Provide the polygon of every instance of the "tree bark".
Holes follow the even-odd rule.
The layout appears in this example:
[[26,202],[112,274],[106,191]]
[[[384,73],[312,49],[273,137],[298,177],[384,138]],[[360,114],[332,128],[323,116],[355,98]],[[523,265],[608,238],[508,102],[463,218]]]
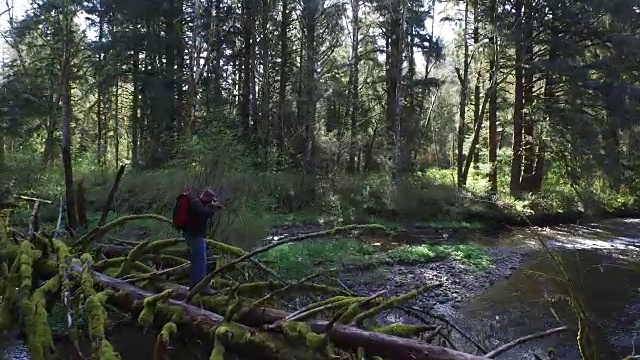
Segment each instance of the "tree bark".
[[240,130],[246,140],[251,139],[251,132],[254,110],[254,99],[252,95],[254,71],[253,66],[253,59],[255,56],[255,43],[254,39],[255,27],[255,0],[243,0],[242,4],[242,86],[241,99],[239,103],[239,107]]
[[71,139],[71,123],[72,119],[71,90],[71,85],[70,81],[71,75],[71,43],[72,39],[71,32],[72,20],[70,6],[71,5],[67,4],[63,10],[62,19],[64,30],[63,50],[61,62],[61,75],[60,79],[62,114],[61,128],[62,138],[61,151],[65,182],[65,193],[67,217],[67,225],[74,232],[77,227],[77,221],[72,164]]
[[359,138],[357,132],[357,124],[359,112],[359,68],[360,62],[359,43],[360,21],[359,13],[360,7],[360,0],[351,0],[352,19],[351,23],[352,27],[351,43],[352,41],[351,54],[351,70],[349,76],[349,81],[348,96],[350,109],[349,146],[349,151],[347,168],[347,172],[352,173],[357,173],[359,169],[356,166],[356,157],[359,146],[358,145]]
[[276,140],[278,148],[281,152],[285,152],[285,135],[288,123],[287,88],[289,80],[289,47],[288,32],[290,24],[290,6],[287,0],[282,0],[281,7],[281,14],[279,34],[278,33],[280,48],[279,85],[278,86],[278,119],[276,133]]
[[523,109],[524,105],[523,82],[523,59],[524,45],[522,41],[522,22],[523,0],[516,0],[514,6],[515,18],[516,24],[514,28],[515,48],[515,79],[514,96],[513,121],[513,133],[512,158],[510,176],[510,191],[512,195],[519,195],[521,186],[522,163],[523,123]]
[[467,37],[468,33],[469,11],[469,0],[466,0],[465,3],[463,31],[463,46],[464,50],[463,57],[464,62],[462,72],[457,68],[457,74],[460,85],[459,107],[458,118],[457,147],[457,155],[456,159],[457,169],[457,187],[460,188],[464,187],[464,177],[463,173],[465,157],[464,154],[464,145],[466,133],[466,111],[468,92],[468,86],[470,59],[469,48]]
[[393,175],[395,179],[398,179],[408,171],[408,165],[405,161],[406,147],[406,140],[403,136],[405,132],[402,113],[402,71],[404,51],[405,43],[404,45],[405,1],[399,0],[399,8],[392,7],[390,16],[389,27],[387,30],[389,37],[387,55],[388,61],[387,84],[387,109],[387,121],[390,126],[393,148]]
[[534,79],[533,58],[534,54],[533,41],[533,31],[534,21],[532,0],[524,0],[523,13],[523,40],[524,44],[523,49],[523,57],[522,61],[526,65],[523,72],[523,163],[521,179],[521,190],[530,192],[532,186],[531,182],[534,171],[536,159],[536,150],[534,134],[535,122],[533,117],[534,89]]
[[132,66],[132,77],[133,87],[131,103],[131,117],[130,121],[131,131],[131,162],[133,168],[138,168],[139,160],[139,141],[140,133],[139,114],[140,86],[139,63],[139,53],[134,50]]
[[[480,66],[476,72],[476,78],[474,86],[474,98],[473,102],[474,116],[474,129],[478,127],[478,123],[484,119],[480,119],[481,101],[481,91],[480,82],[482,78],[482,69]],[[473,32],[473,37],[474,49],[480,42],[480,14],[479,7],[480,1],[476,0],[473,5],[473,19],[474,23]],[[473,157],[473,162],[474,166],[478,166],[480,159],[480,152],[477,148],[468,154]]]
[[[489,143],[488,147],[489,173],[490,193],[496,195],[498,188],[498,184],[497,175],[498,171],[497,166],[497,152],[499,146],[497,132],[497,86],[490,88],[489,97],[488,132]],[[490,6],[492,30],[493,34],[489,39],[491,46],[491,57],[489,63],[490,72],[492,77],[496,76],[499,70],[497,34],[497,0],[491,0]]]

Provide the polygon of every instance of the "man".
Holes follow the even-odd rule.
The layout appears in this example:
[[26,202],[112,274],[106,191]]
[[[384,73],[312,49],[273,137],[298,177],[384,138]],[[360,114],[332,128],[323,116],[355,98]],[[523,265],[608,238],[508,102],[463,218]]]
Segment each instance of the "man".
[[[183,234],[189,248],[191,263],[189,277],[191,289],[205,277],[207,272],[206,247],[206,243],[205,238],[208,222],[214,212],[222,207],[218,202],[214,192],[209,189],[205,189],[199,196],[191,199],[187,212],[189,216],[189,221],[184,229]],[[213,292],[208,285],[201,293],[204,295],[211,295]]]

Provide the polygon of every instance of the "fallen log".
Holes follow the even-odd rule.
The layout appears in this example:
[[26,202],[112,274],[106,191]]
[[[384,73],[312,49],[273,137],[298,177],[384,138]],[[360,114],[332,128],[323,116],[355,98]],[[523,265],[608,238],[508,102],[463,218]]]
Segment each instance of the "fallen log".
[[[277,359],[292,358],[284,353],[291,350],[291,346],[282,335],[273,333],[259,332],[254,329],[239,324],[226,322],[224,317],[184,302],[169,299],[165,311],[158,310],[157,317],[162,317],[164,321],[172,321],[177,322],[179,326],[186,326],[197,334],[206,338],[211,338],[212,330],[220,326],[228,326],[232,333],[226,346],[239,354],[258,351],[264,359]],[[92,271],[94,282],[104,289],[110,289],[118,294],[110,297],[108,301],[117,308],[129,312],[136,317],[144,310],[144,300],[155,294],[136,287],[123,280],[112,278],[96,271]],[[79,278],[82,271],[82,264],[75,258],[69,268],[70,273]]]
[[[133,248],[133,246],[116,245],[104,244],[100,244],[98,251],[101,254],[109,258],[116,257],[128,254]],[[188,250],[185,246],[184,248],[167,248],[161,249],[162,254],[176,256],[184,258],[188,258]],[[156,253],[160,253],[160,251],[151,253],[150,254]]]
[[[320,333],[328,333],[329,338],[337,347],[347,350],[356,350],[362,347],[368,355],[374,355],[393,360],[485,360],[489,358],[464,353],[414,340],[397,337],[380,333],[375,333],[352,327],[340,325],[335,325],[327,332],[329,321],[314,321],[309,324],[313,332]],[[120,295],[112,297],[114,306],[135,313],[142,311],[144,299],[155,294],[136,287],[125,281],[116,279],[94,271],[94,281],[104,288],[116,291]],[[182,301],[171,299],[167,301],[170,307],[181,308],[183,316],[183,324],[190,326],[199,334],[208,336],[211,330],[225,323],[223,316],[208,311]],[[232,327],[239,333],[243,332],[241,338],[247,334],[254,334],[259,340],[252,342],[251,346],[264,347],[265,355],[272,359],[282,355],[283,350],[273,353],[274,343],[278,343],[284,349],[290,346],[280,335],[272,331],[258,330],[247,326],[233,323]],[[77,260],[69,267],[73,272],[78,274],[82,271],[82,267]],[[237,349],[229,344],[229,348],[242,352],[241,343],[236,343]],[[264,344],[264,336],[267,336],[270,346]],[[254,314],[260,313],[261,309],[257,309]]]

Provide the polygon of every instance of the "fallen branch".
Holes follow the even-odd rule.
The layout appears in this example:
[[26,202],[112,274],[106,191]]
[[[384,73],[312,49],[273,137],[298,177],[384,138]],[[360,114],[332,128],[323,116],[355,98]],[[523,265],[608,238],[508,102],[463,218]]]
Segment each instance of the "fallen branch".
[[[247,252],[239,248],[218,242],[214,240],[206,239],[209,250],[217,251],[220,254],[239,256],[247,254]],[[107,257],[114,257],[129,253],[134,247],[120,245],[100,244],[100,252]],[[169,254],[187,259],[188,257],[188,248],[177,248],[157,247],[147,254],[161,253],[164,254]],[[272,269],[258,260],[250,257],[249,261],[261,270],[270,275],[274,278],[284,283],[289,283]],[[185,241],[181,238],[171,239],[176,242],[167,246],[172,246]],[[129,242],[136,247],[140,242]]]
[[368,224],[364,225],[350,225],[323,231],[303,234],[278,241],[243,255],[227,264],[216,269],[210,273],[191,290],[187,297],[187,301],[191,300],[195,295],[200,293],[203,288],[208,285],[215,276],[256,255],[262,253],[279,246],[300,241],[311,238],[315,238],[335,235],[339,233],[357,230],[372,229],[386,230],[385,226],[374,224]]
[[485,355],[488,358],[494,358],[499,355],[521,344],[531,340],[540,338],[548,336],[557,333],[565,331],[568,329],[565,325],[561,327],[551,329],[541,332],[521,337],[501,346]]
[[138,275],[127,275],[121,279],[133,283],[158,277],[171,273],[178,272],[189,267],[190,265],[189,263],[185,263],[171,268],[165,269],[150,273]]
[[112,206],[113,201],[122,177],[124,173],[126,166],[125,164],[122,164],[119,169],[113,184],[111,188],[104,206],[103,211],[99,220],[96,226],[103,226],[107,219],[109,213]]
[[440,321],[444,323],[455,330],[465,339],[475,346],[482,354],[486,354],[488,352],[482,346],[463,331],[459,327],[449,320],[441,316],[434,314],[430,312],[425,312],[415,307],[405,307],[399,306],[398,308],[403,311],[410,315],[418,318],[423,322],[427,323],[425,319],[420,319],[422,318],[421,314],[424,312],[425,315]]
[[40,201],[36,200],[33,206],[29,221],[28,233],[27,235],[29,240],[32,241],[35,239],[37,231],[38,231],[38,214],[40,206]]
[[13,195],[13,197],[19,199],[32,202],[39,202],[49,204],[53,204],[53,202],[49,200],[38,198],[31,197],[19,195]]
[[86,250],[89,245],[94,241],[105,235],[108,231],[122,225],[127,222],[132,221],[146,219],[152,219],[164,223],[171,224],[172,220],[160,215],[152,214],[143,214],[139,215],[131,215],[123,216],[113,221],[102,226],[96,226],[75,241],[72,245],[72,247],[77,249],[82,252]]
[[258,307],[276,295],[284,292],[288,290],[294,286],[307,282],[318,277],[334,271],[337,269],[333,268],[328,270],[319,272],[303,278],[298,281],[294,283],[288,284],[281,288],[271,293],[266,295],[260,299],[255,301],[250,307],[254,308]]

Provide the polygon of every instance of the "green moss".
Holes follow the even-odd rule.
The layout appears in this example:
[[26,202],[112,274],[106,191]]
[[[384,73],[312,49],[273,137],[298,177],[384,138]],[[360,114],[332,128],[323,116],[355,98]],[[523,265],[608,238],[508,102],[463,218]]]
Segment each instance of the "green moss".
[[308,324],[304,322],[294,321],[286,321],[282,326],[282,330],[285,335],[290,338],[304,341],[308,348],[314,351],[319,351],[323,349],[327,346],[327,340],[325,335],[317,334],[313,332]]
[[425,331],[430,329],[432,327],[421,325],[397,324],[394,324],[383,327],[378,327],[373,329],[373,331],[389,335],[406,338],[410,338],[418,336],[421,333]]
[[327,346],[327,339],[326,335],[317,334],[313,332],[310,332],[305,335],[305,338],[307,347],[315,351],[319,351],[323,349],[322,348]]
[[165,318],[169,318],[171,322],[179,324],[184,322],[184,308],[177,306],[164,304],[159,302],[156,306],[156,311],[161,314]]
[[171,321],[164,325],[160,334],[164,341],[169,341],[170,337],[177,333],[177,324]]
[[283,333],[287,336],[294,338],[300,338],[300,337],[304,338],[311,330],[309,324],[304,322],[292,321],[286,321],[282,326]]
[[172,238],[174,239],[168,239],[158,240],[154,241],[148,245],[145,251],[145,253],[150,254],[157,253],[166,248],[177,245],[177,244],[181,243],[182,239]]
[[89,336],[93,341],[101,341],[104,336],[104,332],[106,319],[107,315],[102,303],[100,301],[100,297],[93,295],[88,297],[85,304],[88,318]]
[[113,257],[115,258],[104,259],[99,261],[94,264],[94,268],[97,270],[101,271],[117,266],[121,265],[125,260],[125,257]]
[[119,278],[130,273],[133,264],[144,254],[147,247],[151,242],[151,240],[147,240],[140,243],[133,248],[126,257],[122,263],[120,268],[116,274],[115,277]]
[[225,348],[229,341],[233,338],[234,334],[227,326],[221,325],[216,328],[214,333],[214,337],[215,341],[214,346],[209,360],[224,360]]
[[[366,318],[372,317],[379,313],[396,305],[402,302],[412,299],[425,292],[440,286],[442,284],[431,284],[421,288],[388,300],[373,308],[369,310],[365,311],[358,315],[353,318],[352,322],[357,324],[361,324]],[[347,321],[352,318],[348,317],[343,320]]]
[[92,360],[121,360],[121,356],[117,353],[109,341],[105,339],[102,339],[99,346],[98,351],[92,354]]
[[230,255],[238,257],[245,255],[246,253],[245,251],[239,248],[210,239],[206,239],[208,248],[218,253],[223,254]]
[[80,258],[81,262],[87,264],[93,264],[93,257],[88,253],[83,253]]
[[170,298],[173,293],[173,289],[169,289],[158,294],[150,296],[144,299],[143,304],[143,309],[138,318],[138,322],[144,326],[149,327],[153,325],[153,323],[157,306],[160,302],[163,302]]

